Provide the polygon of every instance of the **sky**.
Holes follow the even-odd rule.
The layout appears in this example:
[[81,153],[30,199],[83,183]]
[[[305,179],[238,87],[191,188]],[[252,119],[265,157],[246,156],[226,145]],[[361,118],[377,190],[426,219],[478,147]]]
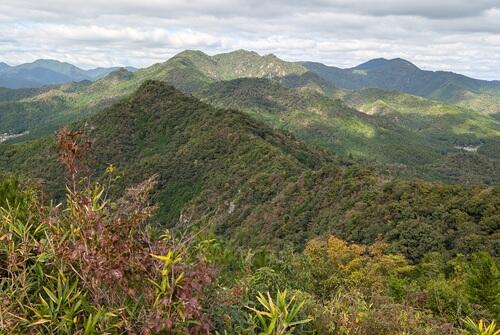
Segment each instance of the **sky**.
[[128,65],[143,67],[166,60],[184,49],[198,49],[210,54],[242,49],[257,51],[262,54],[272,53],[288,61],[310,60],[341,67],[351,67],[373,58],[405,58],[423,69],[452,71],[483,79],[500,79],[500,0],[261,0],[84,0],[0,0],[0,61],[15,65],[41,58],[49,58],[69,62],[84,68],[101,66]]

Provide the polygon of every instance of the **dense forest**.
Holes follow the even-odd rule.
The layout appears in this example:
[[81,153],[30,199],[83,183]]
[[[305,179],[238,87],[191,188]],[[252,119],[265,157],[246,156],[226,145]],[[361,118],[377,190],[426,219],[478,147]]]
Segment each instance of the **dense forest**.
[[[200,51],[185,50],[166,61],[135,72],[119,69],[96,81],[83,81],[38,89],[0,90],[0,133],[25,134],[9,141],[9,143],[37,140],[51,134],[61,127],[79,120],[84,120],[124,98],[131,96],[146,80],[158,80],[173,86],[181,92],[191,94],[214,106],[239,110],[275,129],[285,130],[305,142],[322,148],[343,157],[351,157],[389,171],[396,176],[462,184],[498,184],[500,123],[495,115],[500,89],[491,83],[451,74],[428,73],[406,63],[401,73],[400,62],[389,62],[380,68],[334,71],[334,77],[305,64],[284,61],[273,55],[260,55],[254,52],[242,50],[210,56]],[[434,91],[446,90],[446,80],[455,80],[461,101],[450,101],[444,98],[436,101],[433,93],[408,90],[415,95],[405,94],[405,87],[386,87],[385,83],[402,84],[413,81],[416,75],[420,79],[415,83],[428,82]],[[372,72],[376,80],[369,82],[371,88],[352,91],[350,86],[336,80],[336,75],[359,78],[359,71],[365,71],[367,79],[371,80]],[[353,77],[351,71],[358,71]],[[488,109],[483,111],[478,105]]]
[[500,272],[497,261],[487,252],[459,253],[449,258],[438,252],[426,252],[417,261],[392,250],[389,244],[381,240],[368,244],[355,244],[328,234],[308,240],[300,252],[286,247],[277,252],[265,247],[254,249],[243,248],[217,236],[208,224],[188,225],[172,230],[146,224],[157,208],[149,202],[149,193],[159,181],[154,177],[130,188],[119,198],[109,197],[108,188],[116,180],[114,167],[109,166],[105,173],[109,182],[106,187],[87,178],[78,179],[80,170],[79,161],[88,149],[77,133],[66,131],[59,134],[59,160],[68,170],[66,206],[62,208],[44,200],[38,190],[12,179],[1,182],[0,249],[2,307],[0,311],[2,325],[8,334],[30,333],[101,334],[105,333],[226,334],[466,334],[494,334],[495,325],[481,320],[499,318]]
[[159,81],[146,81],[134,94],[84,120],[39,140],[0,146],[0,298],[0,330],[10,334],[329,334],[341,335],[460,334],[495,334],[500,310],[499,186],[447,184],[410,178],[400,179],[356,159],[338,155],[299,140],[293,133],[275,128],[240,111],[214,107]]

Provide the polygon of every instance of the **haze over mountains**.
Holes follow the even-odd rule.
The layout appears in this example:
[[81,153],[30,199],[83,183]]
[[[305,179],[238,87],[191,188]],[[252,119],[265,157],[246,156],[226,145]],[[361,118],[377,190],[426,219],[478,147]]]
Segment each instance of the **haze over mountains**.
[[[36,88],[49,85],[55,85],[86,80],[98,80],[119,67],[103,68],[97,68],[88,70],[84,70],[68,63],[62,62],[56,60],[40,59],[31,63],[27,63],[14,66],[10,66],[5,63],[0,63],[0,87],[10,88],[14,89],[19,88]],[[135,71],[136,69],[132,67],[126,67],[130,71]]]

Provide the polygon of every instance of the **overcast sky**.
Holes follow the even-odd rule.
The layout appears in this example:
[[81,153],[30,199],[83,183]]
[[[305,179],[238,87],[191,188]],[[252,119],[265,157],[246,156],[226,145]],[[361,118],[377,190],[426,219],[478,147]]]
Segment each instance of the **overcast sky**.
[[453,71],[483,79],[500,79],[500,0],[292,0],[286,1],[266,0],[86,0],[0,0],[0,60],[13,65],[41,58],[51,58],[69,62],[86,68],[98,66],[127,65],[142,67],[164,61],[176,53],[185,49],[199,49],[211,54],[243,48],[256,51],[262,54],[273,53],[286,60],[311,60],[342,67],[350,67],[372,58],[381,57],[391,58],[400,57],[407,59],[424,69]]

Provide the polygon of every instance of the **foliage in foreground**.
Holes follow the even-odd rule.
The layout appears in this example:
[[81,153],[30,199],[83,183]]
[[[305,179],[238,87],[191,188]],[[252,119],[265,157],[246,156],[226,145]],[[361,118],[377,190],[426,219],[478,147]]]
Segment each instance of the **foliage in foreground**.
[[11,334],[50,334],[161,333],[208,334],[211,325],[201,306],[204,285],[212,280],[213,273],[210,267],[196,255],[189,255],[186,244],[166,235],[158,237],[156,232],[144,224],[156,209],[148,204],[149,194],[155,182],[153,177],[128,190],[123,197],[115,201],[107,200],[103,186],[88,184],[80,190],[76,182],[79,169],[77,161],[85,150],[85,141],[77,141],[78,134],[64,131],[59,134],[60,159],[71,174],[67,195],[66,208],[41,204],[31,192],[24,192],[26,207],[6,205],[0,215],[0,296],[3,303],[0,312],[0,329]]
[[[156,208],[149,204],[149,193],[155,182],[154,177],[129,189],[118,199],[107,197],[106,188],[78,175],[83,170],[79,163],[89,147],[87,139],[65,129],[59,136],[60,160],[70,173],[65,207],[44,203],[35,191],[10,180],[0,183],[0,194],[7,194],[0,213],[0,332],[10,334],[238,334],[244,335],[263,334],[287,335],[312,333],[337,335],[468,334],[490,335],[498,332],[493,321],[498,319],[500,274],[497,260],[487,253],[475,253],[470,260],[460,255],[447,260],[439,253],[428,253],[415,265],[402,255],[394,253],[386,243],[379,241],[371,245],[348,243],[333,235],[309,240],[301,253],[285,250],[274,254],[266,249],[242,250],[214,237],[206,227],[193,227],[184,234],[163,231],[147,223]],[[108,168],[107,175],[113,181],[114,168]]]
[[[117,201],[104,200],[102,188],[94,187],[82,193],[68,193],[68,209],[41,205],[31,191],[21,191],[27,207],[9,207],[2,209],[0,230],[1,294],[1,329],[8,334],[135,334],[207,334],[217,331],[221,334],[360,334],[401,334],[405,331],[414,334],[460,334],[461,320],[468,315],[475,320],[497,318],[498,289],[495,285],[500,279],[495,261],[488,254],[476,254],[471,262],[459,257],[447,262],[437,254],[429,254],[418,265],[411,265],[403,256],[387,254],[383,243],[367,246],[349,244],[335,237],[311,240],[302,254],[287,252],[275,255],[265,251],[243,252],[199,232],[189,236],[190,242],[163,235],[145,225],[144,216],[153,208],[145,204],[145,195],[152,182],[148,180]],[[495,324],[481,321],[474,330],[468,320],[464,326],[472,334],[495,334]]]
[[466,326],[469,330],[469,333],[473,335],[496,335],[500,334],[500,329],[496,329],[496,322],[494,321],[488,324],[481,320],[476,324],[472,319],[468,318],[467,317],[464,321],[464,322]]

